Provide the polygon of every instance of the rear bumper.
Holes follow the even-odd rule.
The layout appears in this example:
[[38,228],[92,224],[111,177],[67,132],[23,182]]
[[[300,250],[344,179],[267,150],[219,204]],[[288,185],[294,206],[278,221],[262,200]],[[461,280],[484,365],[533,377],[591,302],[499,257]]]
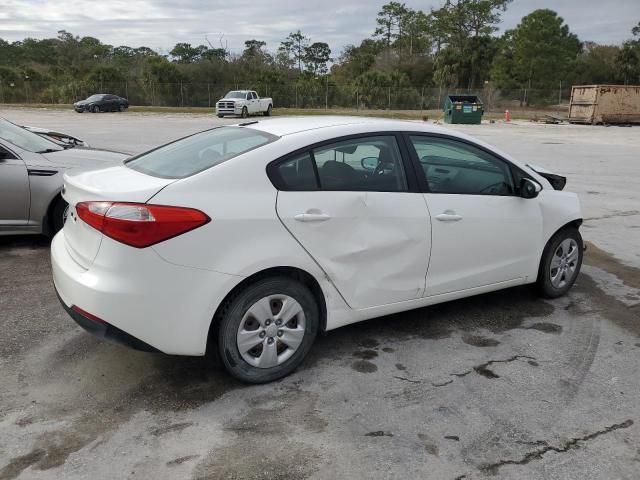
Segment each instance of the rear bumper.
[[73,305],[104,321],[104,325],[95,322],[73,310],[70,314],[82,327],[103,338],[145,350],[159,351],[170,354],[199,356],[205,354],[209,329],[214,313],[227,294],[243,277],[172,264],[162,259],[152,248],[135,249],[104,237],[94,261],[88,269],[77,263],[67,251],[64,228],[54,238],[51,244],[51,260],[54,285],[62,304],[68,312]]
[[151,352],[159,352],[159,350],[116,327],[105,322],[98,322],[74,310],[65,304],[54,285],[58,299],[65,310],[74,321],[81,327],[88,332],[99,338],[137,350]]

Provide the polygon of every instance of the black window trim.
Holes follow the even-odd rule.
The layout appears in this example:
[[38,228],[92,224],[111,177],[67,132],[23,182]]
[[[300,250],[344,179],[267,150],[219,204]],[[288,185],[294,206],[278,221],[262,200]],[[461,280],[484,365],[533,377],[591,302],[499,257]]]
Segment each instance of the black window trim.
[[[4,160],[22,160],[21,156],[14,150],[6,145],[5,142],[10,144],[13,145],[12,143],[2,139],[2,141],[0,141],[0,148],[1,148],[9,153],[13,155],[13,158],[8,158]],[[14,146],[18,149],[20,147]]]
[[[330,191],[363,192],[409,193],[422,193],[415,170],[415,165],[410,157],[411,155],[404,136],[404,132],[386,130],[380,131],[353,134],[336,137],[307,145],[284,155],[270,162],[266,167],[266,172],[269,179],[275,188],[280,191],[305,192]],[[321,188],[317,167],[313,153],[313,150],[336,143],[363,138],[376,137],[382,137],[380,136],[393,137],[396,141],[400,154],[401,160],[407,183],[407,189],[400,191],[378,190],[352,190]],[[282,183],[276,170],[280,164],[293,159],[292,158],[305,153],[308,153],[312,161],[316,182],[316,189],[312,190],[308,189],[302,190],[288,188]]]
[[[410,157],[415,170],[418,182],[422,193],[458,195],[488,196],[501,197],[520,197],[520,187],[515,181],[517,177],[522,178],[527,178],[538,183],[531,175],[508,160],[495,152],[483,146],[469,140],[452,135],[428,132],[404,132],[403,136],[408,148]],[[415,148],[409,138],[413,136],[432,137],[430,138],[449,140],[468,145],[477,149],[487,154],[498,161],[504,163],[509,170],[512,178],[514,190],[513,194],[500,195],[476,193],[461,193],[455,194],[440,192],[431,192]]]

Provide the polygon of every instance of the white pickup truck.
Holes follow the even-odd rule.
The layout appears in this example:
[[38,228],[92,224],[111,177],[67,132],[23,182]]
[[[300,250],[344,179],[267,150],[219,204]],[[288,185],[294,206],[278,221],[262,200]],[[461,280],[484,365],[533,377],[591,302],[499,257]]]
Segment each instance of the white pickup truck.
[[271,116],[272,112],[273,104],[272,98],[260,98],[255,91],[245,90],[238,90],[234,91],[230,91],[221,99],[216,104],[216,114],[220,119],[226,115],[239,115],[243,118],[247,118],[250,115],[262,114],[266,116]]

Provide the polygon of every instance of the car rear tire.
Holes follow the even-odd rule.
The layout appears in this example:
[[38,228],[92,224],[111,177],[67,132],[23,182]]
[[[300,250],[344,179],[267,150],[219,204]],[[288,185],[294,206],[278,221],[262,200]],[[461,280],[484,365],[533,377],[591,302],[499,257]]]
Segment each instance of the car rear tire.
[[574,227],[567,227],[557,232],[549,241],[542,255],[537,282],[538,289],[545,298],[556,298],[565,295],[573,285],[579,273],[583,258],[583,241],[579,230]]
[[57,232],[63,228],[67,213],[68,209],[68,204],[62,197],[57,197],[52,206],[50,211],[51,217],[50,223],[51,229],[51,236],[55,235]]
[[223,307],[218,330],[218,347],[221,361],[228,372],[237,379],[250,383],[265,383],[284,377],[298,367],[309,351],[316,337],[319,325],[319,309],[316,301],[309,289],[297,280],[287,277],[272,277],[263,279],[251,284],[234,297]]
[[95,113],[99,113],[100,111],[100,107],[96,105],[94,105],[92,109],[92,112]]
[[271,116],[272,114],[272,105],[269,105],[267,110],[264,112],[264,116]]
[[243,107],[241,114],[241,116],[244,120],[245,119],[248,117],[248,111],[247,107]]

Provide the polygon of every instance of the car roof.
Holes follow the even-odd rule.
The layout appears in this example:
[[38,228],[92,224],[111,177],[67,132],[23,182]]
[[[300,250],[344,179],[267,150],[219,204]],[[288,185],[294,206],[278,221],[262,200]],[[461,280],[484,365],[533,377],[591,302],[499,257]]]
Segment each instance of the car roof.
[[246,122],[239,125],[269,133],[280,137],[307,131],[338,127],[360,127],[368,130],[391,131],[415,131],[451,134],[457,136],[457,132],[420,121],[410,121],[369,117],[318,115],[316,116],[305,116],[283,117],[266,120]]
[[466,141],[489,150],[527,171],[531,170],[524,164],[505,152],[481,140],[449,127],[445,127],[421,121],[389,119],[372,117],[318,115],[316,116],[300,116],[282,117],[265,120],[257,120],[236,124],[242,127],[256,129],[280,137],[292,139],[297,136],[298,142],[310,141],[312,143],[350,134],[361,134],[371,132],[405,132],[428,133],[452,137]]

